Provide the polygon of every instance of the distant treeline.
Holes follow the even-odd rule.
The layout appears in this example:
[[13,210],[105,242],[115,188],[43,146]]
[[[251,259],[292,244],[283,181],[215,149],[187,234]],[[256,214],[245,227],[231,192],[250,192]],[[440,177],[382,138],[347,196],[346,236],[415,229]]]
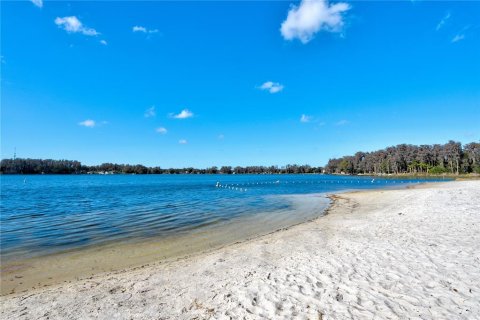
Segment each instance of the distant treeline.
[[446,144],[422,145],[418,146],[414,145],[403,144],[372,152],[358,152],[351,156],[345,156],[341,158],[330,159],[325,169],[326,173],[367,174],[440,174],[447,173],[451,174],[476,173],[480,173],[480,143],[473,142],[462,146],[461,142],[450,141]]
[[403,144],[372,152],[358,152],[351,156],[345,156],[341,158],[330,159],[325,168],[306,165],[288,165],[283,167],[273,166],[254,166],[240,167],[223,166],[219,168],[215,166],[204,169],[190,167],[184,168],[173,168],[147,167],[139,164],[135,165],[106,163],[94,166],[82,165],[79,161],[65,160],[21,159],[1,159],[0,174],[130,174],[297,174],[312,173],[353,174],[440,174],[447,173],[451,174],[480,173],[480,143],[473,142],[463,146],[460,142],[450,141],[446,144],[424,145],[419,146]]
[[139,164],[135,165],[106,163],[95,166],[87,166],[83,165],[78,161],[67,160],[35,159],[26,159],[18,158],[16,159],[3,159],[1,162],[0,173],[5,174],[86,174],[90,173],[113,174],[290,174],[313,173],[321,173],[323,169],[320,167],[312,167],[308,165],[290,165],[280,168],[277,166],[255,166],[239,167],[223,166],[219,168],[215,166],[204,169],[200,169],[191,167],[183,168],[175,168],[147,167]]

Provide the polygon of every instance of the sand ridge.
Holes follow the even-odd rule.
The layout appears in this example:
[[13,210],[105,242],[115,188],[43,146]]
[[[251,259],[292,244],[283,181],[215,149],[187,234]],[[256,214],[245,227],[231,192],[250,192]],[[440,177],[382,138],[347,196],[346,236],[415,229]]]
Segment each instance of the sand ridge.
[[9,319],[211,319],[480,319],[480,220],[480,181],[464,181],[439,184],[419,189],[366,191],[343,194],[337,197],[327,216],[275,233],[187,259],[101,275],[1,298],[1,318]]

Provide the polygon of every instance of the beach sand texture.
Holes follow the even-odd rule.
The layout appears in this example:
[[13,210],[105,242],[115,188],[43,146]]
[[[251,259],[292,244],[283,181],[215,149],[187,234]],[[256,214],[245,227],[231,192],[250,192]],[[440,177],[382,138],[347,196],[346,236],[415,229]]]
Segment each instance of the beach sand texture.
[[421,186],[413,189],[365,191],[338,195],[327,216],[271,234],[206,253],[171,262],[151,264],[132,269],[100,275],[84,279],[1,297],[1,319],[261,319],[480,319],[480,181],[462,181]]

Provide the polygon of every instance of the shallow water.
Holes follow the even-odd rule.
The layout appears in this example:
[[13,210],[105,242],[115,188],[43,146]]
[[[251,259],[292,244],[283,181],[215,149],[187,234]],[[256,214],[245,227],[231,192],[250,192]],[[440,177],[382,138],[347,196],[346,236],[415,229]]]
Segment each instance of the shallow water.
[[436,179],[389,179],[366,177],[318,175],[35,175],[5,176],[1,178],[0,227],[1,253],[3,261],[18,260],[55,253],[106,244],[169,237],[204,232],[214,229],[218,232],[224,227],[229,228],[238,223],[238,235],[273,231],[320,216],[328,204],[327,193],[358,189],[366,189],[403,186],[428,181],[440,181]]

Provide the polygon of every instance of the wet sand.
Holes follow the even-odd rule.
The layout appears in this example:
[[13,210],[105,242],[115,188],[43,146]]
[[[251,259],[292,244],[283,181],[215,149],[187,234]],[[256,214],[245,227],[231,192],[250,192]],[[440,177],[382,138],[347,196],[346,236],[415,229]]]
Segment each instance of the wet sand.
[[77,319],[81,318],[118,319],[239,319],[278,318],[321,319],[475,319],[480,313],[480,249],[480,181],[463,181],[426,185],[421,188],[354,192],[337,196],[327,216],[274,233],[187,258],[106,273],[79,280],[1,297],[1,317],[7,319]]

